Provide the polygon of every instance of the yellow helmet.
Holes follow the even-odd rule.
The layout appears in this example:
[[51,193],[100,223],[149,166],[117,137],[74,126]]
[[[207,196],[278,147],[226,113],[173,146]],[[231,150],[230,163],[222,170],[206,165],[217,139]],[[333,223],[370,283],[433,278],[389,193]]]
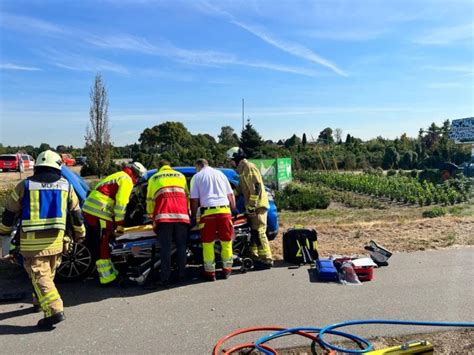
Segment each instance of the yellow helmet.
[[35,167],[51,167],[60,170],[63,163],[63,162],[59,154],[50,150],[46,150],[46,151],[41,152],[38,156],[36,160]]

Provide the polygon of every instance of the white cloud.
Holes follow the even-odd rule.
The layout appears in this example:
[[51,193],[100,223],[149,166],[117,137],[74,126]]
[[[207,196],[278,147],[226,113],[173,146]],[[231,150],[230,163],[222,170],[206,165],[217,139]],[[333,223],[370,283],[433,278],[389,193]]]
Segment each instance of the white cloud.
[[466,24],[448,27],[435,28],[428,31],[414,39],[415,43],[426,45],[447,45],[455,43],[464,42],[470,42],[472,46],[472,42],[474,37],[474,23],[469,23],[471,24]]
[[316,39],[322,39],[340,41],[365,41],[377,39],[388,32],[388,30],[384,28],[372,29],[362,29],[354,28],[349,30],[311,30],[299,31],[298,33],[304,36]]
[[76,54],[64,53],[54,50],[50,50],[42,54],[54,65],[61,68],[78,71],[91,72],[113,72],[124,75],[129,74],[129,70],[124,66],[100,58],[88,57]]
[[65,34],[69,32],[66,28],[58,26],[49,22],[34,18],[25,16],[20,16],[6,13],[2,13],[1,16],[0,26],[21,32],[30,32],[33,30],[35,33],[56,36]]
[[474,68],[473,64],[469,65],[456,65],[436,66],[433,65],[425,66],[424,69],[439,71],[444,71],[457,73],[466,74],[474,74]]
[[319,55],[310,49],[300,44],[279,39],[269,33],[260,27],[250,25],[236,19],[234,17],[231,13],[214,6],[207,2],[203,1],[198,3],[199,5],[198,9],[203,12],[223,17],[227,19],[231,23],[243,29],[264,41],[272,46],[292,55],[320,65],[321,65],[330,69],[334,72],[342,76],[348,76],[344,71],[337,67],[337,65]]
[[347,76],[347,74],[333,63],[317,54],[310,49],[302,45],[295,43],[285,41],[278,39],[261,29],[254,26],[251,26],[235,20],[230,21],[236,25],[244,29],[250,33],[258,37],[269,44],[294,56],[302,58],[311,62],[319,64],[330,69],[336,73],[343,76]]
[[0,64],[0,69],[5,70],[10,70],[29,71],[41,71],[42,69],[35,67],[30,67],[18,65],[10,63],[2,63],[4,64]]

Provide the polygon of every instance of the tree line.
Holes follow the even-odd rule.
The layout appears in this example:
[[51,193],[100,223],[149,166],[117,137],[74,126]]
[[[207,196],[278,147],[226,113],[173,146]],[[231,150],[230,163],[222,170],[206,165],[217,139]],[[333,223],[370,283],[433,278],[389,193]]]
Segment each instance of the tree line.
[[[229,147],[240,145],[250,158],[258,159],[282,157],[292,157],[294,170],[348,170],[374,168],[391,169],[420,169],[439,168],[444,161],[459,164],[470,160],[470,147],[466,145],[456,145],[449,137],[450,121],[446,120],[439,127],[435,122],[425,129],[420,129],[417,137],[408,137],[405,133],[393,140],[379,137],[366,141],[348,134],[343,138],[341,129],[324,128],[316,137],[305,133],[300,137],[296,135],[278,141],[264,140],[249,120],[239,136],[231,126],[223,126],[217,139],[208,134],[193,134],[180,122],[164,122],[144,130],[140,135],[137,143],[131,145],[111,147],[110,158],[131,158],[142,162],[149,168],[156,167],[158,160],[165,158],[170,160],[176,165],[192,165],[197,158],[207,157],[212,165],[221,166],[225,164],[225,152]],[[51,148],[77,156],[87,154],[87,150],[63,145],[52,147],[43,142],[39,147],[27,146],[13,147],[0,145],[0,154],[25,152],[35,157],[41,151]]]

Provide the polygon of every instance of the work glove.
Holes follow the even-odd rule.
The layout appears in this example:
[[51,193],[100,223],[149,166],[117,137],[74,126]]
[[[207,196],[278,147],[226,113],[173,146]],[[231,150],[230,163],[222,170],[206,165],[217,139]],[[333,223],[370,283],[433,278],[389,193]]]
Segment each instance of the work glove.
[[123,235],[125,231],[124,232],[124,227],[122,225],[118,225],[115,230],[114,232],[115,236],[117,236],[118,237]]
[[238,211],[240,210],[234,209],[233,209],[231,213],[234,218],[238,216],[240,212]]
[[246,205],[246,214],[251,217],[256,215],[256,208],[253,206],[248,205],[247,207]]

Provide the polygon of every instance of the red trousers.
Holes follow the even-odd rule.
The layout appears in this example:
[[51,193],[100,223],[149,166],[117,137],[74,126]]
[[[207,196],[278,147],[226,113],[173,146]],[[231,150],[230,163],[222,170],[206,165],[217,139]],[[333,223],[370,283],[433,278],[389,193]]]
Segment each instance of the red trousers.
[[114,230],[114,223],[110,221],[107,221],[91,215],[87,213],[84,213],[84,218],[87,224],[88,228],[89,236],[93,245],[98,246],[98,255],[97,255],[99,259],[110,259],[110,251],[109,244],[110,240],[113,236]]

